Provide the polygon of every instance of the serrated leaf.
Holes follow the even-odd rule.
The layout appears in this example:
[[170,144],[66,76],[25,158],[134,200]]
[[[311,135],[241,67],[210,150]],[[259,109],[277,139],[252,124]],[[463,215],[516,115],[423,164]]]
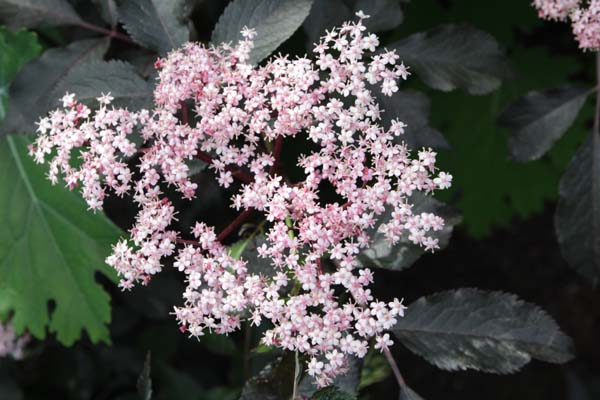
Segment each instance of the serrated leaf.
[[294,353],[288,353],[269,364],[256,376],[248,380],[243,387],[240,400],[274,400],[289,399],[292,395],[294,379],[295,363]]
[[66,92],[74,93],[77,100],[90,105],[97,105],[96,98],[102,93],[110,93],[114,99],[112,104],[116,107],[125,107],[132,109],[150,108],[152,104],[153,89],[151,84],[140,77],[132,64],[115,60],[113,61],[95,61],[77,66],[60,82],[52,94],[52,98],[58,98]]
[[573,344],[570,338],[561,332],[556,322],[537,306],[519,300],[516,296],[500,292],[485,291],[467,288],[438,293],[422,298],[408,306],[407,314],[391,329],[397,338],[409,349],[440,368],[448,371],[471,369],[503,374],[515,372],[529,362],[532,358],[553,363],[564,363],[573,358]]
[[67,0],[0,0],[0,23],[8,26],[12,28],[69,25],[84,23]]
[[52,108],[58,100],[51,96],[62,79],[71,71],[80,65],[95,60],[101,59],[108,47],[108,39],[92,39],[74,42],[63,48],[53,48],[46,51],[38,58],[25,65],[10,85],[8,111],[0,132],[4,134],[11,133],[30,133],[36,131],[35,122]]
[[[409,267],[421,257],[425,252],[423,248],[410,242],[406,236],[391,247],[384,234],[378,231],[379,226],[383,223],[387,222],[391,216],[391,208],[378,218],[382,222],[371,229],[371,243],[369,247],[361,252],[357,259],[363,266],[367,267],[374,266],[380,268],[395,270],[402,270]],[[432,237],[439,239],[439,245],[442,250],[447,246],[455,226],[462,221],[457,212],[450,207],[428,196],[415,192],[411,198],[411,202],[414,204],[413,213],[418,214],[425,212],[433,213],[445,219],[445,227],[441,231],[431,233]]]
[[[52,186],[45,176],[45,168],[34,163],[27,153],[27,147],[30,142],[27,137],[10,135],[0,140],[0,206],[3,211],[0,216],[0,302],[15,311],[11,322],[19,333],[26,329],[36,337],[41,338],[45,337],[46,326],[57,335],[58,340],[67,345],[72,344],[85,329],[92,342],[109,341],[109,333],[106,325],[110,320],[110,297],[95,280],[94,275],[98,270],[115,280],[115,274],[104,262],[111,245],[118,239],[120,231],[101,213],[94,214],[87,211],[85,203],[77,193],[69,191],[59,186]],[[49,315],[48,304],[52,300],[55,309]]]
[[559,190],[559,199],[555,217],[555,224],[558,241],[563,255],[569,264],[595,286],[600,282],[600,137],[598,132],[594,132],[580,148],[575,155],[561,180]]
[[216,44],[223,43],[237,43],[241,37],[240,31],[245,27],[255,29],[257,34],[254,40],[254,46],[250,55],[249,63],[258,63],[272,53],[300,27],[310,11],[313,0],[233,0],[227,7],[219,19],[213,31],[211,41]]
[[341,25],[345,21],[356,19],[355,12],[362,11],[370,17],[362,21],[369,32],[376,32],[393,29],[402,23],[403,19],[403,13],[398,0],[315,0],[311,12],[304,22],[303,27],[308,37],[307,46],[307,50],[312,50],[312,46],[319,38],[325,34],[325,30]]
[[41,52],[41,47],[38,41],[35,33],[23,30],[12,32],[3,27],[0,30],[0,121],[4,118],[6,113],[9,85],[12,80],[24,63],[36,57]]
[[182,0],[127,0],[120,4],[118,10],[119,18],[123,23],[126,30],[135,41],[144,46],[157,51],[163,56],[171,50],[179,47],[189,40],[189,30],[183,22],[181,16],[180,9],[183,7]]
[[451,91],[458,88],[464,89],[471,94],[484,94],[492,91],[499,87],[502,79],[509,75],[508,62],[498,44],[492,36],[487,33],[466,25],[442,25],[432,30],[414,34],[404,39],[386,46],[391,50],[395,50],[402,61],[413,69],[426,84],[435,89],[443,91]]
[[146,356],[142,371],[137,381],[137,389],[141,400],[152,400],[152,392],[151,365],[151,354],[149,351]]
[[319,390],[310,398],[313,400],[356,400],[356,396],[352,394],[345,392],[334,386],[329,386]]
[[391,96],[383,95],[378,88],[374,88],[372,92],[376,98],[380,107],[383,111],[381,115],[382,124],[388,129],[392,119],[398,119],[406,124],[405,133],[399,138],[403,141],[412,149],[419,149],[423,147],[429,147],[441,149],[448,149],[450,145],[439,131],[431,127],[429,121],[431,102],[425,94],[410,89],[398,91]]
[[399,400],[422,400],[424,399],[420,396],[414,391],[409,387],[407,385],[403,385],[402,387],[401,385],[400,391]]
[[379,351],[370,351],[365,358],[363,367],[361,371],[360,381],[358,387],[358,391],[386,379],[392,372],[386,359]]
[[517,161],[526,161],[538,159],[549,150],[552,146],[569,128],[574,122],[584,104],[589,93],[588,89],[570,86],[565,86],[560,88],[547,90],[542,92],[536,91],[530,92],[507,107],[499,119],[500,124],[510,130],[510,135],[508,139],[508,148],[510,156]]

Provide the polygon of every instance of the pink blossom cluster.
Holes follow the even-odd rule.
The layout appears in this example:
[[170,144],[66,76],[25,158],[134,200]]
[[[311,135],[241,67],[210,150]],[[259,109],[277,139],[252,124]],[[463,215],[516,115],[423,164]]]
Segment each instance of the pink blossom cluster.
[[0,357],[11,357],[18,360],[22,358],[25,345],[29,342],[30,338],[27,334],[21,336],[17,336],[14,329],[10,323],[0,323]]
[[[222,44],[217,47],[189,43],[155,63],[159,71],[153,110],[136,112],[110,107],[110,95],[98,97],[99,107],[95,113],[68,94],[63,99],[64,107],[39,121],[39,137],[30,150],[38,163],[51,156],[49,177],[55,182],[61,174],[70,189],[81,184],[83,195],[91,209],[99,209],[109,190],[120,196],[130,192],[140,208],[129,238],[117,243],[107,261],[121,275],[121,286],[127,290],[137,282],[145,283],[162,269],[165,257],[175,256],[174,266],[186,275],[185,304],[174,311],[182,330],[200,338],[207,330],[225,335],[240,328],[242,320],[270,324],[262,343],[308,355],[308,372],[323,387],[345,369],[349,355],[364,357],[373,337],[376,349],[384,350],[393,343],[386,332],[405,314],[402,301],[378,302],[368,287],[374,280],[369,268],[359,268],[356,256],[370,245],[372,228],[377,224],[391,245],[404,238],[433,252],[439,243],[430,233],[443,229],[444,219],[429,213],[412,213],[411,194],[449,188],[453,176],[435,169],[436,152],[424,148],[414,157],[400,138],[407,125],[395,119],[388,128],[379,124],[381,112],[372,92],[376,88],[389,97],[398,91],[398,82],[410,74],[393,51],[374,52],[379,44],[378,36],[366,33],[362,20],[368,16],[358,12],[359,19],[327,32],[314,49],[314,59],[276,56],[261,67],[247,64],[255,32],[246,28],[238,45]],[[217,235],[212,227],[198,221],[191,230],[193,241],[171,227],[177,211],[162,189],[172,185],[185,199],[202,198],[202,191],[190,178],[190,163],[196,158],[209,163],[221,187],[228,188],[236,178],[242,186],[231,198],[233,208],[242,211],[235,224],[253,212],[265,215],[266,243],[259,248],[259,255],[271,262],[272,274],[250,273],[245,260],[234,258],[222,243],[225,231]],[[315,151],[299,157],[297,164],[304,172],[305,180],[293,183],[282,174],[281,151],[286,138],[301,137],[311,142]],[[319,195],[323,185],[332,186],[339,200],[326,204]],[[137,152],[140,158],[133,171],[129,158]],[[144,144],[136,147],[135,136],[139,135]],[[74,157],[83,161],[73,167]]]
[[533,5],[537,8],[540,17],[545,19],[563,21],[570,19],[572,24],[572,29],[581,49],[596,51],[600,50],[600,0],[591,0],[587,1],[577,0],[534,0]]

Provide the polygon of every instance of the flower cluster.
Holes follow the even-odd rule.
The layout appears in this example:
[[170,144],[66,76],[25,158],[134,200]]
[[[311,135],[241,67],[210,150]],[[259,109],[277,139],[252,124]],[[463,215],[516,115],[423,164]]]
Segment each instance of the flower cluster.
[[12,326],[8,323],[0,323],[0,357],[5,357],[9,356],[17,360],[23,358],[23,352],[25,345],[29,342],[30,338],[29,335],[17,336]]
[[[375,100],[373,89],[389,96],[398,91],[398,81],[410,75],[393,50],[373,53],[379,44],[378,36],[365,33],[364,14],[357,13],[359,20],[329,31],[314,47],[314,59],[277,56],[258,68],[247,63],[255,32],[246,28],[238,45],[223,44],[213,48],[190,42],[154,64],[159,71],[153,110],[136,112],[112,107],[109,94],[98,98],[99,108],[95,113],[68,94],[63,98],[64,106],[39,122],[39,136],[30,151],[39,163],[51,154],[49,178],[55,181],[61,174],[71,189],[79,185],[91,209],[99,209],[108,190],[120,195],[131,192],[140,209],[129,239],[117,243],[107,261],[122,276],[121,287],[130,288],[137,282],[145,283],[162,268],[165,257],[175,256],[174,266],[186,275],[185,305],[174,310],[182,330],[198,337],[210,330],[224,335],[239,328],[244,318],[257,325],[265,321],[271,326],[264,334],[262,343],[309,355],[308,373],[323,387],[346,368],[348,355],[363,357],[373,336],[376,349],[384,350],[393,343],[386,332],[404,315],[402,301],[378,302],[368,287],[373,281],[373,272],[359,266],[356,256],[369,245],[375,225],[393,245],[402,239],[434,251],[439,242],[430,234],[443,228],[444,220],[434,214],[412,212],[411,194],[449,188],[453,177],[435,168],[436,152],[424,148],[414,157],[401,139],[406,124],[395,119],[387,128],[379,124],[382,111]],[[202,197],[202,191],[190,178],[190,163],[195,158],[209,163],[221,187],[228,188],[236,178],[243,185],[231,198],[233,208],[241,211],[238,221],[252,212],[265,215],[266,243],[257,250],[271,265],[272,273],[251,273],[245,260],[233,258],[214,229],[198,221],[191,230],[194,240],[184,240],[182,233],[171,229],[177,211],[160,189],[171,185],[185,198]],[[293,183],[281,172],[281,150],[285,140],[299,136],[311,142],[315,151],[301,156],[297,162],[306,179]],[[324,184],[333,188],[339,201],[327,203],[319,196]],[[127,160],[136,153],[140,155],[134,171]],[[77,156],[83,161],[76,168],[71,161]],[[140,148],[134,144],[137,134],[144,143]]]
[[581,49],[597,51],[600,50],[600,0],[591,0],[587,1],[577,0],[534,0],[533,5],[537,8],[540,17],[545,19],[563,21],[569,19],[571,20],[573,32]]

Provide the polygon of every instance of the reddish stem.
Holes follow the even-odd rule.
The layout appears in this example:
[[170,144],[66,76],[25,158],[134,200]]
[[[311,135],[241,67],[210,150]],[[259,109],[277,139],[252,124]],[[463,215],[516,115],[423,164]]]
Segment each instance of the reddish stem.
[[281,161],[281,155],[283,143],[283,138],[282,136],[278,136],[275,141],[275,144],[273,150],[274,162],[269,172],[272,175],[277,173],[279,169]]
[[253,214],[253,210],[249,209],[243,212],[236,217],[229,225],[225,227],[223,231],[218,235],[217,240],[221,242],[231,233],[245,221]]
[[189,124],[189,118],[187,105],[182,100],[181,104],[182,112],[182,122],[187,125]]
[[110,38],[114,38],[130,44],[136,44],[130,37],[119,32],[115,30],[110,30],[90,23],[82,21],[77,23],[79,27],[100,33],[104,34],[110,37]]
[[201,245],[200,244],[198,241],[192,240],[180,239],[176,239],[176,243],[181,244],[187,244],[197,246]]

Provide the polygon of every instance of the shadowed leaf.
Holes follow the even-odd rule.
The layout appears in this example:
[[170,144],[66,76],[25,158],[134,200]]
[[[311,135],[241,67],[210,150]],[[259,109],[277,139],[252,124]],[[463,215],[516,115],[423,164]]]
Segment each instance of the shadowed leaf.
[[573,158],[560,183],[558,204],[555,217],[555,224],[558,241],[563,255],[569,264],[590,281],[596,287],[600,280],[600,136],[595,132],[579,149]]
[[189,39],[189,31],[182,20],[181,10],[183,5],[181,0],[128,0],[121,3],[118,9],[119,19],[123,22],[124,26],[127,31],[135,41],[144,46],[157,51],[163,55],[175,48],[179,47]]
[[413,68],[423,81],[432,88],[444,91],[450,91],[458,88],[462,88],[471,94],[483,94],[491,92],[500,86],[501,80],[509,74],[508,62],[498,44],[492,36],[487,33],[466,25],[443,25],[428,32],[417,33],[387,46],[390,50],[395,50],[401,61]]
[[562,333],[555,321],[537,306],[519,300],[516,296],[500,292],[489,292],[468,288],[434,294],[420,299],[408,306],[407,314],[391,329],[397,338],[409,349],[440,368],[448,371],[471,369],[503,374],[517,371],[533,358],[554,363],[564,363],[573,358],[573,345],[571,339]]
[[78,24],[83,22],[72,7],[67,0],[0,0],[0,23],[13,28],[67,25],[74,24]]
[[588,93],[586,89],[569,86],[540,92],[532,91],[508,106],[500,117],[499,122],[510,130],[508,145],[509,153],[512,158],[519,161],[527,161],[537,159],[547,152],[552,146],[569,128],[573,123],[584,104]]
[[216,44],[229,42],[236,44],[241,38],[240,31],[245,27],[255,29],[257,34],[254,40],[254,47],[251,52],[249,62],[258,63],[272,53],[300,27],[310,11],[313,0],[234,0],[227,7],[214,28],[211,41]]
[[74,93],[77,100],[90,105],[96,105],[96,99],[101,93],[110,94],[114,99],[112,104],[116,107],[125,107],[132,109],[148,108],[152,106],[152,87],[150,83],[141,78],[130,63],[116,61],[96,61],[80,65],[73,69],[59,84],[53,94],[53,98],[58,98],[66,92]]
[[10,86],[8,111],[1,130],[2,134],[11,133],[31,133],[35,131],[35,122],[57,104],[58,99],[51,96],[60,82],[67,74],[80,65],[94,60],[98,60],[102,58],[108,46],[108,41],[104,39],[92,39],[74,42],[63,48],[52,48],[43,53],[42,56],[26,64],[18,74]]

